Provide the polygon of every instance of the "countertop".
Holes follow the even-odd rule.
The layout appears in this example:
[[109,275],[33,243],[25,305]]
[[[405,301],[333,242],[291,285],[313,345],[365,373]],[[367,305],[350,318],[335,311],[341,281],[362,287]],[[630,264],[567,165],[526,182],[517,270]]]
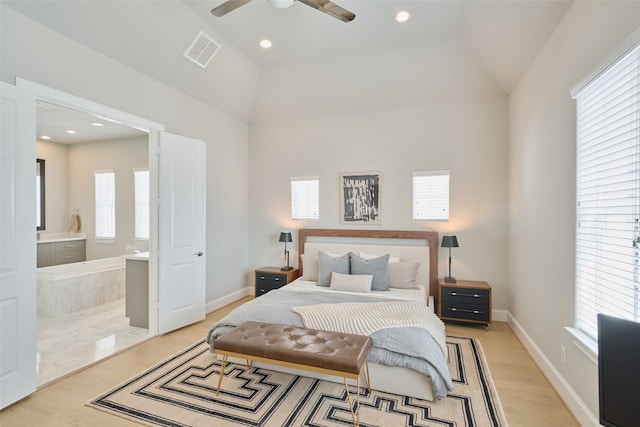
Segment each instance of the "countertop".
[[74,233],[70,232],[50,233],[42,232],[38,234],[37,243],[51,243],[68,241],[83,240],[87,239],[86,233]]
[[128,260],[144,261],[148,261],[149,257],[149,252],[138,252],[140,253],[129,254],[125,255],[125,259]]

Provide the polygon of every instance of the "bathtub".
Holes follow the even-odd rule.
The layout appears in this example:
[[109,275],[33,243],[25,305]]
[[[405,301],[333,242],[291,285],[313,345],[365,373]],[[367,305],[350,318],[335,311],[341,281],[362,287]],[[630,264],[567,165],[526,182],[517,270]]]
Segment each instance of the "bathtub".
[[80,310],[124,298],[125,294],[126,261],[124,256],[37,268],[37,312],[39,317],[55,317],[65,315]]

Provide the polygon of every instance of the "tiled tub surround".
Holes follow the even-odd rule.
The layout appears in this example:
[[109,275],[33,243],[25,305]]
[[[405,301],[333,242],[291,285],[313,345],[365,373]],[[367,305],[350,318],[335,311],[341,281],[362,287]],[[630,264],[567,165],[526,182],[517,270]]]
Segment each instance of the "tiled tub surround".
[[37,313],[39,317],[52,317],[64,315],[80,310],[125,298],[125,273],[126,265],[124,256],[110,258],[46,267],[37,269]]

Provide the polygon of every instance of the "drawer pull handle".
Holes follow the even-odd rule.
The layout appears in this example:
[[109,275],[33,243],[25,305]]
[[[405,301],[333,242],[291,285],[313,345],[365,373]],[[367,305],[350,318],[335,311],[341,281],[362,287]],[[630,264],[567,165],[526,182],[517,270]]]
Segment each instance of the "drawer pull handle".
[[450,308],[450,311],[454,311],[454,312],[458,311],[463,312],[477,314],[482,314],[482,312],[477,310],[458,309],[457,309],[454,307],[455,308]]
[[76,257],[72,255],[68,255],[64,257],[66,258],[64,259],[72,259]]
[[278,277],[277,277],[273,280],[278,281],[281,279]]
[[75,244],[69,244],[65,245],[65,248],[74,248],[75,246]]
[[478,294],[468,294],[462,293],[458,294],[457,292],[449,292],[449,295],[454,296],[472,297],[475,298],[482,298],[482,295]]
[[260,279],[263,280],[266,278],[264,276],[260,276]]

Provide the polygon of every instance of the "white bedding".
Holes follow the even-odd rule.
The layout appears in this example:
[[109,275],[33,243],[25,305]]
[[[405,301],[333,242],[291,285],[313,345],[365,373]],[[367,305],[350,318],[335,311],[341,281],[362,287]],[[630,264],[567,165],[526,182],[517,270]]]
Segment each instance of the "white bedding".
[[[420,301],[427,304],[427,294],[425,289],[422,285],[418,285],[418,289],[404,289],[392,288],[388,291],[373,291],[362,295],[373,298],[377,298],[381,297],[386,298],[396,298],[406,300],[411,300]],[[305,280],[299,278],[285,286],[290,290],[303,291],[326,292],[350,294],[350,292],[333,290],[327,287],[317,286],[317,282]]]

